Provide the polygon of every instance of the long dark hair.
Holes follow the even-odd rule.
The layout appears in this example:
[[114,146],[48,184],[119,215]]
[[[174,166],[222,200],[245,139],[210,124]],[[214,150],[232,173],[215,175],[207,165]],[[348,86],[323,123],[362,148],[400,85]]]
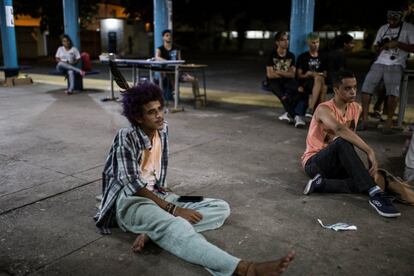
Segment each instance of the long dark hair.
[[60,37],[60,41],[61,41],[65,38],[69,41],[69,45],[71,49],[73,47],[73,43],[69,35],[65,34],[62,34]]

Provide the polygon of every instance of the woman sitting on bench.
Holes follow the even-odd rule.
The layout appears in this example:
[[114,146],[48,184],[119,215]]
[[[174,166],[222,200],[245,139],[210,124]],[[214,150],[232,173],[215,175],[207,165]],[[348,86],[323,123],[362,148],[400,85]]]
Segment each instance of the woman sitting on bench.
[[66,92],[68,95],[73,93],[75,82],[75,72],[79,74],[83,77],[86,72],[74,66],[76,64],[80,61],[80,54],[77,48],[73,46],[71,38],[68,35],[64,34],[61,37],[61,42],[63,46],[60,46],[57,51],[55,57],[57,62],[58,62],[56,67],[58,71],[62,73],[67,75],[68,79],[68,88]]

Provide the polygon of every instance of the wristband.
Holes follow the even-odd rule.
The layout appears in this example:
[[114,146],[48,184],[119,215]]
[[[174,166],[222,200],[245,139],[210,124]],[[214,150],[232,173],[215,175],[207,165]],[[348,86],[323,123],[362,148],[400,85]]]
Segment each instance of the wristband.
[[170,203],[168,203],[165,208],[165,209],[168,213],[173,214],[175,213],[176,206],[174,204]]

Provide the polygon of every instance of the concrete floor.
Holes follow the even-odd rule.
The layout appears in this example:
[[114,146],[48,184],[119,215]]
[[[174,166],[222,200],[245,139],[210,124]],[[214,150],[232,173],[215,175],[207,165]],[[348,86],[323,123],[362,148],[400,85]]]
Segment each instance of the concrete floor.
[[[304,150],[307,129],[298,129],[276,120],[281,108],[269,107],[269,98],[263,98],[266,104],[258,105],[234,103],[222,96],[203,109],[193,109],[191,101],[183,100],[184,112],[166,114],[170,131],[170,160],[167,180],[171,189],[180,194],[194,194],[220,198],[230,203],[232,215],[221,229],[204,233],[208,240],[238,257],[257,261],[279,258],[289,250],[295,250],[298,255],[285,275],[414,275],[414,207],[397,204],[403,215],[396,219],[381,218],[370,206],[365,195],[319,195],[303,196],[302,191],[307,179],[300,165],[300,157]],[[187,263],[153,245],[143,254],[132,254],[131,245],[135,236],[116,229],[110,237],[98,234],[92,218],[96,211],[95,196],[101,193],[101,172],[111,142],[118,128],[128,124],[120,114],[120,104],[116,102],[100,102],[109,92],[94,82],[85,82],[86,91],[67,97],[63,92],[64,82],[55,85],[54,80],[31,85],[0,89],[0,275],[209,275],[203,268]],[[379,131],[371,130],[360,134],[376,150],[381,166],[401,175],[403,165],[402,146],[411,134],[404,132],[384,137]],[[345,222],[358,226],[358,231],[338,232],[321,228],[317,222],[318,217],[326,224]],[[224,87],[242,87],[235,75]],[[215,78],[210,76],[211,87],[215,88]],[[217,82],[226,82],[217,77]],[[265,94],[259,90],[257,95]]]

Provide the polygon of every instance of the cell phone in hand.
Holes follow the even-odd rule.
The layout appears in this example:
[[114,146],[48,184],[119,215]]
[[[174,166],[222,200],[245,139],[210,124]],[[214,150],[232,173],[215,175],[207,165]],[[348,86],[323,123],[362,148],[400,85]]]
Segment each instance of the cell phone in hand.
[[199,202],[203,200],[203,196],[180,196],[178,199],[179,202]]

